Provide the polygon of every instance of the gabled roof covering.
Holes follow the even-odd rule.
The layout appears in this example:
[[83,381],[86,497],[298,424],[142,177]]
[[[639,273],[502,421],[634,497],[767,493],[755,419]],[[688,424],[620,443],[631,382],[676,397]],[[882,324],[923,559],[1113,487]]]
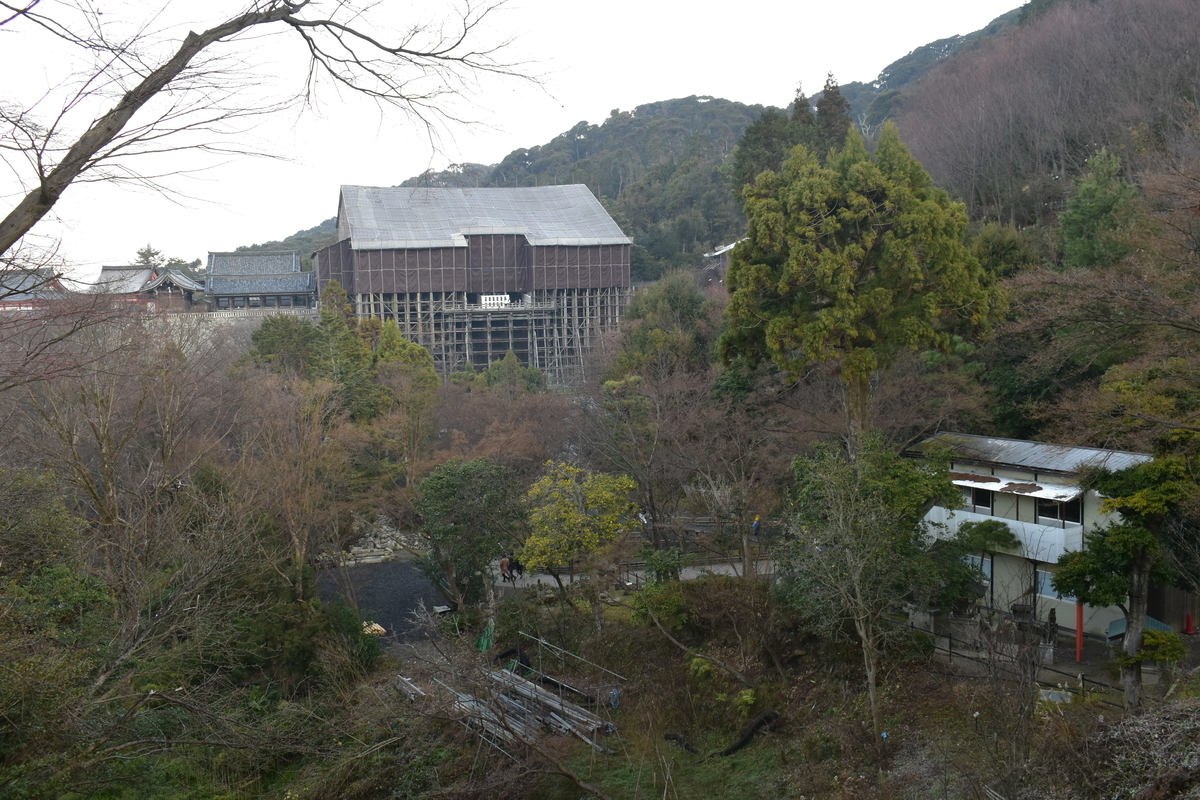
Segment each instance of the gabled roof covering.
[[89,293],[130,294],[152,290],[169,283],[185,291],[202,291],[204,287],[178,270],[134,265],[130,266],[104,266],[96,283],[86,289]]
[[570,245],[627,244],[631,243],[585,185],[512,188],[371,187],[342,186],[339,205],[338,240],[349,239],[354,250],[465,247],[467,234],[523,234],[531,245]]
[[92,293],[120,294],[133,293],[141,290],[144,285],[148,282],[153,271],[151,266],[104,266],[95,284],[87,288]]
[[64,290],[59,275],[50,269],[36,269],[30,270],[10,269],[0,271],[0,303],[21,303],[42,300],[60,300],[66,298],[67,294]]
[[207,275],[221,274],[226,275],[257,275],[301,272],[301,263],[298,251],[267,251],[263,252],[210,252],[208,256]]
[[1029,441],[947,432],[940,432],[911,448],[918,453],[924,453],[938,447],[948,447],[954,454],[954,459],[982,464],[1012,467],[1038,472],[1073,474],[1085,466],[1098,466],[1114,471],[1128,468],[1152,460],[1152,455],[1096,448],[1049,444]]
[[248,295],[297,294],[316,293],[316,277],[314,272],[298,272],[296,273],[260,275],[209,275],[206,280],[207,291],[208,295]]
[[157,288],[163,284],[170,283],[185,291],[203,291],[203,286],[180,271],[172,269],[164,269],[158,271],[157,277],[152,277],[150,281],[143,285],[142,290],[145,291]]

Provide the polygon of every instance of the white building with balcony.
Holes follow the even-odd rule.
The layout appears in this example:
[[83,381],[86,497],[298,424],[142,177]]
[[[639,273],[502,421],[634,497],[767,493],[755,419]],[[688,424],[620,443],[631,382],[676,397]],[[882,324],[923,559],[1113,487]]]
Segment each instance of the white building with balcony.
[[[952,536],[963,523],[1001,519],[1021,543],[1012,549],[980,553],[972,558],[985,575],[983,606],[1045,621],[1052,608],[1064,629],[1075,626],[1075,598],[1058,596],[1050,583],[1060,554],[1084,548],[1084,534],[1113,520],[1113,515],[1101,512],[1101,496],[1078,485],[1079,472],[1085,467],[1098,466],[1116,471],[1153,459],[1147,454],[1060,445],[947,432],[941,432],[916,445],[908,454],[920,457],[939,450],[950,453],[952,481],[963,490],[963,505],[955,510],[935,506],[926,517],[938,535]],[[1124,617],[1117,607],[1084,608],[1084,632],[1103,636],[1110,622]]]

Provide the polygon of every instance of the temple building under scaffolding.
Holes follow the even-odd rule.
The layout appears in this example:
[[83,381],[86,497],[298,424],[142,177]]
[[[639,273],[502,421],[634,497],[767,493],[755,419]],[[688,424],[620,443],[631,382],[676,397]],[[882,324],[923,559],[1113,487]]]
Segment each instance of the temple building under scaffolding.
[[585,185],[512,188],[388,188],[343,186],[339,200],[338,242],[314,254],[314,267],[322,293],[331,279],[340,282],[362,318],[396,319],[403,334],[429,349],[440,374],[463,370],[469,362],[478,370],[514,351],[522,363],[544,370],[553,382],[566,383],[579,375],[583,355],[602,333],[616,329],[630,296],[630,242]]

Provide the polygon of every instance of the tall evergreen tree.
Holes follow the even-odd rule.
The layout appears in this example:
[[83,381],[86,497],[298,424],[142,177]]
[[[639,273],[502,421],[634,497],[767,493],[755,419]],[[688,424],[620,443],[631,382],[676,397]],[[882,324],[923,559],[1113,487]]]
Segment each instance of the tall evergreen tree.
[[1066,264],[1075,267],[1110,266],[1122,260],[1130,251],[1130,247],[1120,239],[1121,231],[1129,225],[1136,210],[1137,188],[1121,180],[1121,158],[1102,149],[1088,160],[1089,172],[1082,178],[1076,180],[1074,196],[1068,201],[1066,210],[1059,216]]
[[753,183],[757,176],[764,171],[778,171],[791,148],[796,144],[788,118],[774,109],[769,109],[747,127],[734,153],[732,179],[734,193],[740,195],[742,187]]
[[328,372],[310,377],[329,379],[338,387],[344,408],[354,419],[367,419],[377,415],[386,403],[386,393],[374,382],[373,357],[367,340],[358,335],[358,324],[346,293],[338,282],[330,281],[322,297],[322,306],[318,327],[321,332],[324,351],[327,357],[323,362]]
[[151,244],[147,243],[145,247],[138,250],[135,264],[141,266],[149,266],[154,267],[161,266],[165,260],[161,252],[153,247]]
[[432,433],[434,413],[440,381],[429,350],[403,337],[395,320],[390,318],[382,329],[382,333],[374,354],[378,381],[390,391],[388,414],[380,424],[401,442],[406,472],[410,472],[426,440]]
[[812,363],[831,363],[847,388],[848,443],[853,452],[869,424],[871,377],[888,366],[902,349],[949,348],[953,333],[976,331],[986,326],[1001,300],[997,288],[963,242],[968,219],[964,207],[933,186],[928,175],[900,140],[896,127],[886,125],[873,159],[857,132],[852,129],[844,149],[833,154],[825,167],[805,148],[797,147],[779,174],[766,174],[747,193],[748,238],[734,250],[728,277],[731,298],[727,313],[728,326],[718,346],[726,362],[744,353],[752,362],[768,358],[795,375]]
[[832,73],[829,73],[821,95],[816,104],[816,115],[820,130],[826,141],[826,147],[840,148],[844,145],[852,125],[851,116],[851,103],[841,94],[839,86]]

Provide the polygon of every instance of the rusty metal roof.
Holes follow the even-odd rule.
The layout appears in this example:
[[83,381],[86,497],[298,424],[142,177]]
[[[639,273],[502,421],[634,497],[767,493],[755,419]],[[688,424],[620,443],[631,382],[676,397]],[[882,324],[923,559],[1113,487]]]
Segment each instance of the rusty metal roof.
[[920,455],[936,448],[949,448],[955,460],[998,466],[1007,466],[1038,472],[1052,472],[1073,475],[1086,466],[1096,466],[1115,471],[1124,469],[1152,460],[1152,456],[1148,454],[1087,447],[1051,444],[1031,441],[948,432],[940,432],[911,448]]
[[563,245],[578,246],[631,243],[586,185],[512,188],[385,187],[341,186],[338,222],[338,240],[349,239],[354,250],[466,247],[468,234],[522,234],[534,246]]
[[983,489],[1008,494],[1019,494],[1066,503],[1082,494],[1082,487],[1041,481],[1033,482],[960,472],[950,472],[953,484],[965,488]]

